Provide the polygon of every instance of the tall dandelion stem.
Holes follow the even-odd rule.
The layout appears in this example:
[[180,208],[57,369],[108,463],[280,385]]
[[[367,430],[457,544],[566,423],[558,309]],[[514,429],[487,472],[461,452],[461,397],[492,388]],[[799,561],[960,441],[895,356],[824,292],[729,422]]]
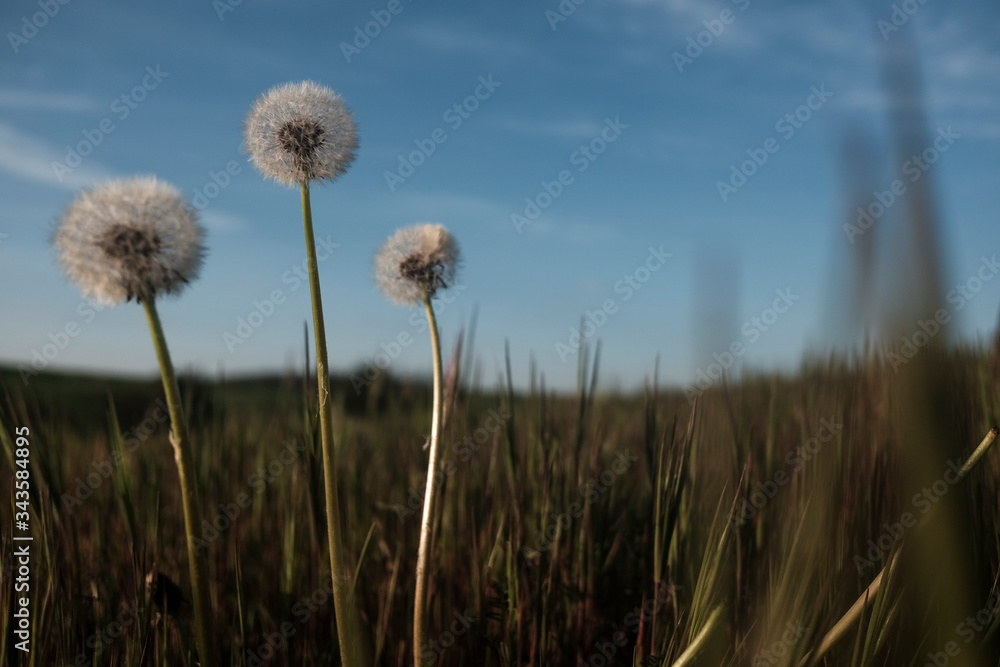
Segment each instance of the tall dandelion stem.
[[153,296],[142,299],[158,360],[172,424],[170,439],[174,451],[182,497],[186,539],[195,621],[196,639],[201,666],[206,667],[216,667],[217,663],[211,633],[212,606],[208,586],[207,559],[199,554],[195,543],[196,531],[201,521],[201,512],[197,492],[193,458],[187,424],[182,406],[176,377]]
[[438,444],[443,414],[442,387],[442,362],[437,322],[430,295],[424,293],[423,300],[429,324],[433,357],[433,377],[432,422],[429,450],[429,455],[416,574],[416,588],[414,610],[414,655],[416,667],[424,667],[421,648],[426,632],[425,610],[428,568],[435,489],[434,481],[438,462]]
[[382,246],[375,257],[375,280],[388,298],[395,302],[411,306],[423,301],[429,324],[433,357],[432,427],[429,443],[429,456],[417,562],[414,607],[413,647],[415,667],[422,667],[426,664],[421,649],[427,634],[425,615],[427,600],[428,567],[432,537],[432,517],[434,517],[435,473],[438,467],[438,444],[443,421],[442,380],[442,362],[438,327],[432,300],[439,290],[446,289],[453,285],[460,260],[459,248],[454,238],[442,224],[422,223],[398,229]]
[[334,458],[328,358],[322,302],[311,210],[309,181],[304,179],[301,183],[301,194],[309,280],[312,304],[317,365],[318,402],[324,481],[324,488],[332,584],[336,619],[342,662],[345,667],[366,667],[369,663],[366,659],[359,621],[349,592],[351,588],[351,573],[345,566],[345,557],[342,545],[339,500]]
[[144,306],[160,368],[172,426],[170,438],[174,450],[181,491],[195,621],[197,647],[203,667],[215,667],[218,663],[211,637],[212,605],[208,587],[207,562],[199,553],[195,542],[201,519],[189,434],[176,379],[155,303],[159,295],[178,293],[197,276],[205,253],[203,242],[204,232],[197,220],[197,211],[185,200],[176,187],[152,177],[136,177],[115,181],[81,192],[66,209],[52,240],[59,254],[59,261],[70,280],[78,285],[85,295],[107,306],[135,300]]
[[333,594],[342,665],[346,667],[369,667],[368,642],[363,634],[351,590],[352,571],[348,569],[342,534],[334,457],[328,357],[309,190],[310,181],[334,181],[347,171],[354,159],[358,144],[357,130],[350,112],[336,92],[311,80],[277,86],[258,98],[246,120],[244,137],[247,150],[256,167],[266,176],[288,187],[300,186],[309,279],[313,313],[317,370],[319,419],[324,477],[324,489]]

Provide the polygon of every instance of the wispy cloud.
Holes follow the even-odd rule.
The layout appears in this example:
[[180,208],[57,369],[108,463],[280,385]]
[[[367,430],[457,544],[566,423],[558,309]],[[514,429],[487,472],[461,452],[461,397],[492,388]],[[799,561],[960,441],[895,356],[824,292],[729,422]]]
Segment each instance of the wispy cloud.
[[557,137],[565,137],[583,139],[589,139],[595,136],[601,131],[603,124],[594,120],[577,118],[560,120],[552,119],[545,120],[541,119],[508,116],[497,119],[496,124],[505,129],[514,133],[532,136]]
[[8,109],[63,112],[69,113],[90,112],[97,110],[101,107],[94,98],[86,95],[50,92],[43,92],[32,90],[0,88],[0,108]]
[[63,173],[61,180],[53,168],[53,163],[61,162],[65,157],[63,152],[42,141],[21,132],[9,124],[0,122],[0,169],[24,180],[47,185],[62,189],[74,190],[91,185],[96,182],[113,178],[113,174],[92,160],[87,160],[67,173]]
[[462,23],[438,21],[434,22],[418,21],[407,26],[406,31],[410,39],[426,50],[480,56],[489,56],[498,55],[508,57],[524,56],[527,50],[524,44],[520,41],[504,39],[481,32],[473,25]]
[[508,223],[511,212],[493,200],[477,196],[446,192],[414,191],[403,196],[391,198],[390,207],[414,212],[419,216],[424,211],[437,211],[442,219],[452,220],[458,218],[477,220],[502,219]]
[[552,222],[552,233],[566,242],[583,246],[598,246],[617,239],[621,238],[621,221],[609,221],[605,220],[591,221],[578,218],[566,219],[568,220],[557,219]]
[[650,7],[660,9],[671,19],[695,25],[703,19],[707,18],[714,12],[717,16],[721,8],[725,6],[721,3],[707,3],[702,0],[623,0],[622,4],[634,7]]
[[982,122],[966,123],[961,126],[965,137],[990,140],[1000,140],[1000,122]]
[[207,210],[201,215],[201,219],[204,225],[209,231],[224,234],[232,233],[242,231],[249,228],[247,222],[240,216],[233,214],[215,210]]

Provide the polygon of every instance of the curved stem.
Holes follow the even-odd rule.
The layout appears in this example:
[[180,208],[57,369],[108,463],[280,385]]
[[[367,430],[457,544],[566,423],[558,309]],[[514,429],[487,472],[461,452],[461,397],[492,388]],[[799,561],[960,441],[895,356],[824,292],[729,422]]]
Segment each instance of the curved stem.
[[352,574],[346,565],[341,533],[339,501],[334,463],[334,452],[328,359],[323,311],[310,201],[309,182],[304,180],[301,184],[301,194],[309,280],[314,324],[317,370],[319,415],[324,482],[324,489],[332,584],[336,621],[341,653],[342,664],[346,667],[360,667],[369,665],[355,607],[350,595]]
[[430,297],[425,294],[423,299],[430,329],[433,358],[433,387],[432,424],[429,449],[429,455],[416,574],[416,589],[414,607],[414,667],[423,667],[424,663],[421,654],[421,647],[426,634],[425,610],[429,555],[435,488],[434,482],[437,465],[438,449],[443,407],[442,396],[442,364],[439,335],[435,314]]
[[196,639],[201,665],[205,667],[216,667],[217,662],[211,637],[212,604],[208,588],[207,561],[204,554],[199,554],[195,541],[196,533],[201,521],[201,512],[197,493],[196,480],[188,430],[175,374],[153,297],[142,299],[158,360],[172,426],[170,440],[174,450],[181,490],[190,577],[194,610]]
[[721,617],[723,609],[721,605],[715,608],[710,614],[705,624],[686,649],[673,664],[671,667],[686,667],[691,664],[697,654],[706,643],[708,637]]
[[[808,664],[814,664],[828,652],[830,648],[846,634],[861,617],[866,608],[875,602],[875,598],[881,587],[884,576],[891,574],[896,567],[900,552],[897,550],[890,563],[884,567],[852,606],[834,626],[826,633],[815,653],[804,656],[798,666],[803,667]],[[992,427],[958,472],[958,480],[964,479],[991,447],[1000,432],[997,427]]]

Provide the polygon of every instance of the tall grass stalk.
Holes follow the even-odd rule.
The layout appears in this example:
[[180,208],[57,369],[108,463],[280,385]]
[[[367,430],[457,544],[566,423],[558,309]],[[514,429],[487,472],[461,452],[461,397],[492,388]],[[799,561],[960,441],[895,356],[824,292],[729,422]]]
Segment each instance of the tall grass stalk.
[[200,661],[203,667],[217,667],[211,629],[212,609],[211,598],[208,588],[207,559],[199,554],[195,542],[197,530],[201,522],[201,511],[197,492],[193,458],[187,423],[180,397],[176,376],[153,297],[149,296],[142,301],[151,332],[159,364],[172,426],[170,441],[173,446],[181,490],[187,550],[195,619],[195,631]]
[[352,576],[347,564],[342,541],[341,518],[334,461],[334,446],[332,428],[332,405],[330,401],[330,381],[324,319],[311,209],[309,180],[303,180],[300,185],[309,280],[313,315],[317,370],[319,420],[324,476],[324,489],[333,595],[342,662],[345,667],[361,667],[369,664],[353,598],[350,594]]

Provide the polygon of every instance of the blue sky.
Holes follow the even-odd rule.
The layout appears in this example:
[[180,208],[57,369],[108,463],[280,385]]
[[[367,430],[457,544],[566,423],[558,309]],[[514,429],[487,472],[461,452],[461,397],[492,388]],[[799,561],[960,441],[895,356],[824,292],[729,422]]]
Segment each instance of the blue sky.
[[[302,366],[302,322],[310,318],[308,286],[293,277],[304,256],[298,193],[263,179],[241,151],[241,125],[254,99],[275,84],[312,78],[342,94],[361,132],[358,158],[345,177],[312,191],[317,235],[333,248],[321,269],[333,370],[353,372],[406,333],[390,372],[419,373],[429,367],[428,337],[418,312],[392,305],[374,287],[373,256],[381,242],[400,226],[424,220],[446,224],[461,243],[465,265],[439,316],[446,347],[479,308],[476,348],[483,384],[493,384],[502,369],[504,339],[510,339],[516,384],[525,385],[532,354],[551,387],[570,389],[576,381],[572,329],[588,311],[603,348],[602,387],[634,388],[651,374],[657,354],[663,381],[680,385],[739,342],[742,367],[794,369],[806,351],[824,348],[845,316],[841,295],[850,280],[853,247],[841,226],[850,220],[841,144],[852,129],[865,136],[872,190],[887,190],[905,171],[888,138],[887,97],[880,74],[880,45],[908,39],[918,46],[931,148],[938,129],[952,136],[921,176],[936,192],[948,286],[965,282],[1000,248],[996,215],[1000,204],[1000,8],[994,2],[903,3],[893,22],[893,3],[644,0],[489,3],[382,2],[360,3],[195,2],[143,3],[44,0],[2,3],[0,55],[0,363],[65,368],[152,375],[156,364],[142,309],[131,304],[94,312],[58,268],[48,240],[60,214],[80,188],[118,177],[150,173],[174,184],[200,206],[210,252],[201,276],[179,297],[162,301],[161,314],[177,367],[227,375]],[[966,339],[992,332],[1000,299],[1000,281],[986,281],[953,315]],[[277,289],[283,299],[242,344],[226,345],[229,334]],[[894,254],[890,234],[902,207],[890,205],[874,226],[882,256]],[[733,178],[733,165],[752,174]]]

